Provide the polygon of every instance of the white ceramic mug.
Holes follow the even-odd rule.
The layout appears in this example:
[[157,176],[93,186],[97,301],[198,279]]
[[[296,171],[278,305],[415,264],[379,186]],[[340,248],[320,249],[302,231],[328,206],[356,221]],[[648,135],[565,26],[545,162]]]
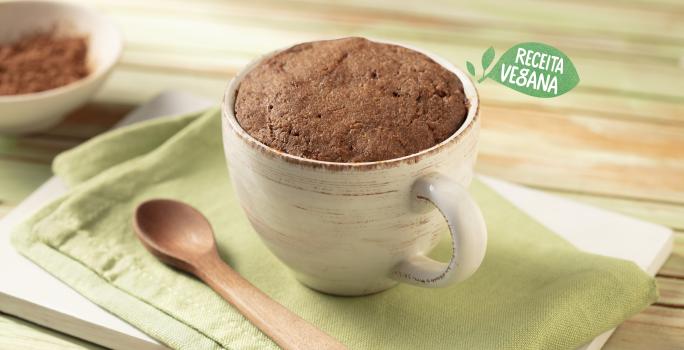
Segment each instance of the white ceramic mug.
[[[357,163],[339,163],[313,160],[287,154],[264,145],[242,129],[235,117],[234,104],[240,82],[251,69],[277,51],[252,62],[229,83],[222,106],[223,142],[234,190],[251,224],[271,251],[292,270],[299,281],[315,290],[338,295],[362,295],[377,292],[391,287],[399,281],[425,287],[440,287],[464,280],[473,274],[482,262],[486,251],[487,231],[481,212],[466,190],[472,178],[480,125],[478,116],[479,102],[476,89],[467,75],[442,58],[425,52],[432,59],[457,75],[462,82],[469,105],[467,117],[463,125],[449,138],[437,145],[412,155],[384,161]],[[447,264],[425,256],[436,245],[447,222],[452,240],[452,256]]]

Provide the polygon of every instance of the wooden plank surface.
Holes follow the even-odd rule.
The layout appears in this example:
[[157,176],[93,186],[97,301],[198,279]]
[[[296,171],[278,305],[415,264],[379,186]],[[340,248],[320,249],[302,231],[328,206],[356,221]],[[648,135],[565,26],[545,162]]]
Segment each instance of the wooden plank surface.
[[93,344],[59,333],[6,314],[0,313],[0,349],[15,350],[34,350],[39,349],[62,350],[98,350],[103,348]]
[[[0,137],[0,217],[50,175],[50,163],[54,156],[111,127],[131,107],[169,88],[181,89],[219,100],[228,79],[251,59],[270,50],[300,41],[344,35],[362,35],[402,42],[429,49],[462,66],[466,59],[477,63],[483,50],[492,45],[499,55],[518,42],[539,41],[554,45],[568,54],[578,68],[582,81],[575,90],[558,98],[542,100],[526,96],[489,81],[478,85],[482,100],[483,131],[477,171],[668,226],[677,230],[674,251],[656,278],[661,292],[657,303],[618,327],[605,349],[683,349],[684,345],[684,4],[679,0],[594,0],[543,2],[528,0],[512,2],[489,0],[475,2],[434,0],[411,3],[388,0],[323,0],[179,1],[92,0],[84,1],[110,15],[121,27],[127,40],[123,60],[94,101],[50,131],[18,138]],[[0,348],[45,348],[50,331],[0,315]],[[90,347],[67,337],[57,336],[52,349],[81,349]]]
[[680,308],[665,307],[656,305],[649,307],[641,313],[633,317],[621,325],[611,337],[603,349],[606,350],[644,350],[657,349],[680,350],[684,341],[684,310]]

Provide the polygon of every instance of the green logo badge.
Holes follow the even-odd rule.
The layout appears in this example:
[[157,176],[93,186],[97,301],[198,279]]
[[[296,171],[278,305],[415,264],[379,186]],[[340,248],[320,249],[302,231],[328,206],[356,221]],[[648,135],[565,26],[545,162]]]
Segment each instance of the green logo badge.
[[[547,98],[559,96],[573,89],[579,82],[579,76],[576,69],[568,57],[556,48],[540,43],[530,42],[516,45],[509,49],[501,56],[496,64],[487,72],[495,57],[495,51],[491,46],[482,54],[482,73],[478,80],[478,84],[488,78],[522,93],[536,97]],[[469,73],[477,79],[475,67],[471,62],[467,61],[466,66]]]

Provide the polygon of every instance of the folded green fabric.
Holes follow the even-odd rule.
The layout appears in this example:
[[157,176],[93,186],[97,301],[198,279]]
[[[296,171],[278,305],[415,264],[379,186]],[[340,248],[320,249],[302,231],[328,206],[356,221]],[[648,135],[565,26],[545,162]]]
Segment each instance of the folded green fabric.
[[[466,282],[445,289],[424,289],[403,284],[376,295],[354,298],[325,295],[303,287],[265,247],[247,221],[233,195],[222,150],[219,111],[214,109],[203,113],[157,120],[109,132],[57,157],[54,171],[72,187],[67,195],[43,208],[13,234],[13,243],[25,255],[93,301],[171,347],[179,349],[269,349],[278,348],[204,284],[189,276],[164,266],[144,250],[131,230],[131,213],[137,203],[152,197],[177,198],[196,206],[209,218],[216,232],[220,252],[227,262],[256,286],[293,311],[355,349],[574,349],[652,303],[657,296],[654,280],[630,262],[580,252],[477,180],[470,189],[483,210],[489,231],[488,253],[480,270]],[[439,257],[448,252],[448,244],[440,245],[432,255]]]

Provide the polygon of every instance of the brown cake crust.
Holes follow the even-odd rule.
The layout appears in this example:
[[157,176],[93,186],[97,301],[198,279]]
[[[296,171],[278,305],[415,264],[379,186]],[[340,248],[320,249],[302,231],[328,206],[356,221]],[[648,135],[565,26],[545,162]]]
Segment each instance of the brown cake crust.
[[361,38],[346,38],[335,40],[314,42],[297,45],[265,60],[248,73],[239,86],[235,104],[235,115],[242,128],[265,145],[296,156],[332,162],[365,162],[392,159],[412,154],[431,147],[452,135],[466,119],[467,103],[461,82],[457,76],[421,53],[400,46],[377,43]]

